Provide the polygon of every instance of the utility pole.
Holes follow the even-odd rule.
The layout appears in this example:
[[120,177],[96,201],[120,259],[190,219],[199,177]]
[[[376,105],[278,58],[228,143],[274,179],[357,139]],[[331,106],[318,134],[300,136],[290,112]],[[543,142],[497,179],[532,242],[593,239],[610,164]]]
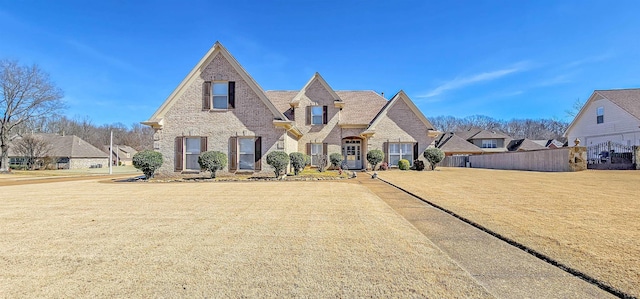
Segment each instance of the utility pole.
[[111,131],[110,135],[110,139],[109,156],[109,174],[112,174],[112,166],[113,162],[112,157],[113,159],[113,153],[112,149],[113,145],[113,131]]

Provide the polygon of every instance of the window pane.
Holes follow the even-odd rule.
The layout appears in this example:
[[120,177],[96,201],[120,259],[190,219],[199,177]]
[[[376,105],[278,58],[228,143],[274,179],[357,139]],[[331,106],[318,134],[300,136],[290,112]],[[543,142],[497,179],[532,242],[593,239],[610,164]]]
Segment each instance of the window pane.
[[323,107],[321,106],[314,106],[311,108],[312,124],[323,124]]
[[213,86],[213,94],[216,95],[220,95],[227,96],[228,94],[228,83],[226,82],[222,83],[214,83]]
[[239,138],[239,153],[242,154],[254,154],[254,150],[255,142],[253,138]]
[[400,156],[397,154],[391,155],[390,153],[389,160],[390,166],[397,166],[398,164],[399,159],[400,161]]
[[186,138],[186,147],[185,152],[188,154],[199,154],[200,152],[200,138]]
[[213,108],[220,109],[226,109],[228,108],[227,103],[228,105],[228,99],[226,95],[224,96],[214,96],[213,99]]
[[394,154],[399,154],[400,150],[400,148],[399,144],[395,143],[391,143],[393,144],[389,144],[389,153],[391,154],[396,153]]
[[239,169],[254,169],[254,162],[255,164],[254,153],[255,142],[254,138],[238,138],[239,146]]
[[186,154],[186,163],[185,167],[186,169],[195,170],[199,170],[200,168],[199,164],[198,163],[198,158],[199,154]]

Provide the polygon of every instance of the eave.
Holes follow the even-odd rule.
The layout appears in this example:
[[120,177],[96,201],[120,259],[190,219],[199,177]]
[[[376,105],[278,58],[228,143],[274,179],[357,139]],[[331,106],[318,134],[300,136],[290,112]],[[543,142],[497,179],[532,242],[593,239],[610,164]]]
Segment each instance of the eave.
[[297,139],[301,138],[303,135],[300,130],[296,127],[295,126],[293,121],[292,121],[273,120],[273,123],[275,127],[283,128],[288,132],[292,133]]

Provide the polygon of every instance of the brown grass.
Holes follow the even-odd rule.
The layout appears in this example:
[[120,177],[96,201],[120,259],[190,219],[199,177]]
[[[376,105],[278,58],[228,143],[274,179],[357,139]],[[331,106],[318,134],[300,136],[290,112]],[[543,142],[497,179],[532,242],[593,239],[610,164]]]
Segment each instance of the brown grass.
[[458,168],[440,168],[434,172],[405,172],[397,171],[379,172],[379,176],[443,207],[453,211],[507,237],[524,244],[567,265],[590,275],[634,296],[640,296],[640,171],[587,171],[572,173],[550,173]]
[[345,297],[489,297],[485,290],[410,224],[363,186],[338,182],[171,183],[99,183],[94,180],[0,187],[0,295],[9,297]]

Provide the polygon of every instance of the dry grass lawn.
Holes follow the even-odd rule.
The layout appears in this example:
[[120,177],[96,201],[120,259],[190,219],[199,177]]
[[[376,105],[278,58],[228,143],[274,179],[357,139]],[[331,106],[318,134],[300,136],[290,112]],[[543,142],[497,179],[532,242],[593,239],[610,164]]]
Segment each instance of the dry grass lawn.
[[636,297],[640,296],[640,171],[587,171],[571,173],[552,173],[456,168],[438,168],[436,172],[393,171],[379,172],[379,176],[458,214],[547,255],[571,267],[586,273]]
[[342,182],[162,183],[100,183],[95,180],[0,187],[0,293],[4,297],[268,297],[490,297],[472,278],[411,225],[365,187]]

